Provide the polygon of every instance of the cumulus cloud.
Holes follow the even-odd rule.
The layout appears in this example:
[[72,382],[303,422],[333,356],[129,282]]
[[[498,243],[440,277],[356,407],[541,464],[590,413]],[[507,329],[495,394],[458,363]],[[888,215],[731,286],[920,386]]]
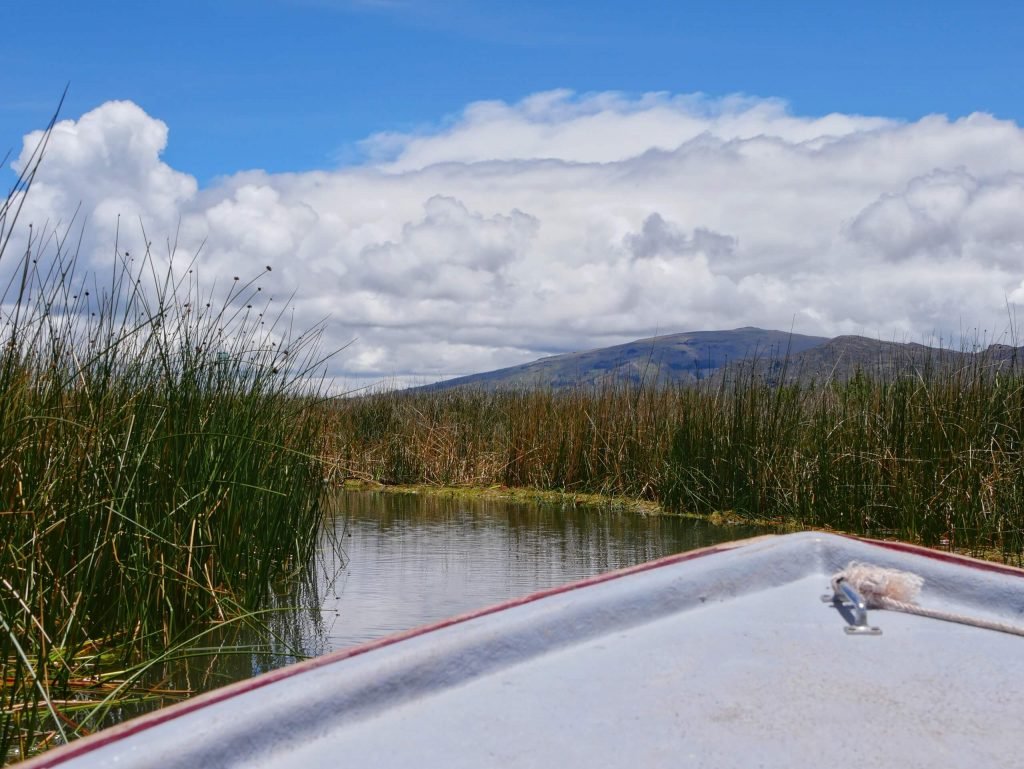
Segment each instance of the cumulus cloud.
[[487,217],[471,212],[459,201],[451,197],[435,196],[426,201],[423,220],[404,225],[400,241],[375,243],[363,248],[359,253],[360,270],[352,273],[353,283],[367,291],[401,298],[410,294],[426,299],[467,302],[502,294],[508,286],[507,275],[513,262],[523,256],[537,228],[537,219],[515,210],[508,216],[498,215]]
[[688,236],[678,228],[667,222],[657,213],[653,213],[644,220],[639,232],[628,234],[623,241],[636,259],[644,259],[667,253],[683,254],[692,253],[712,254],[716,257],[724,257],[734,251],[736,243],[735,239],[703,228],[697,228],[692,236]]
[[365,140],[362,148],[377,160],[390,159],[383,167],[395,173],[445,162],[471,163],[484,161],[553,158],[570,162],[605,163],[626,160],[653,149],[671,150],[700,137],[712,137],[726,141],[772,135],[790,142],[811,142],[888,125],[888,120],[835,114],[813,119],[791,117],[782,101],[734,97],[712,100],[699,95],[677,96],[655,93],[633,100],[616,93],[599,93],[578,100],[566,89],[535,94],[512,106],[496,100],[469,105],[446,131],[416,134],[380,133]]
[[[46,161],[37,186],[29,197],[27,214],[39,223],[47,218],[54,224],[68,221],[80,207],[101,235],[107,236],[117,227],[118,219],[135,220],[144,219],[148,225],[166,230],[176,211],[193,199],[199,187],[193,177],[173,169],[159,159],[169,140],[167,124],[149,116],[133,102],[111,101],[75,120],[63,120],[56,124],[46,152]],[[24,138],[22,155],[14,165],[16,171],[22,170],[42,136],[42,131],[34,131]]]
[[[515,103],[481,102],[420,133],[372,135],[363,144],[367,160],[358,166],[295,174],[239,173],[202,190],[188,173],[162,162],[169,127],[129,102],[112,102],[59,125],[25,212],[25,221],[67,221],[78,205],[89,221],[85,255],[95,267],[107,263],[119,214],[122,243],[139,239],[138,220],[153,241],[176,237],[182,251],[201,250],[206,275],[252,274],[270,263],[278,293],[293,299],[299,326],[326,317],[332,343],[357,340],[334,364],[345,381],[397,376],[419,381],[524,362],[545,354],[602,346],[656,333],[753,325],[826,335],[855,333],[923,339],[1005,322],[1006,301],[1024,303],[1024,133],[1016,124],[979,113],[955,121],[935,115],[910,123],[860,115],[797,116],[778,100],[650,94],[633,99],[613,92],[581,96],[554,90]],[[23,163],[38,135],[26,136]]]

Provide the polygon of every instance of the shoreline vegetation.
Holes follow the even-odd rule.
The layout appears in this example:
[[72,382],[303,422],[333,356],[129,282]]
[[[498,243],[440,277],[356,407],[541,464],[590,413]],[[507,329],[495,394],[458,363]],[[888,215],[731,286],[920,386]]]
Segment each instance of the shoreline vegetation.
[[13,761],[101,728],[108,716],[148,700],[187,695],[157,673],[166,662],[192,654],[221,628],[267,625],[261,612],[272,599],[273,586],[302,572],[312,560],[322,522],[322,368],[318,328],[298,335],[286,326],[261,286],[269,267],[250,280],[234,277],[219,292],[200,284],[195,259],[176,260],[171,243],[165,256],[127,253],[115,243],[112,269],[99,275],[80,269],[68,234],[21,227],[11,236],[49,136],[49,130],[0,211],[0,723],[0,762]]
[[719,526],[742,525],[755,525],[775,527],[782,531],[787,530],[785,523],[778,520],[741,518],[726,511],[705,515],[667,511],[659,503],[649,500],[592,493],[578,493],[563,491],[546,491],[530,487],[484,486],[444,486],[424,484],[385,484],[368,480],[349,479],[341,482],[341,488],[351,491],[400,495],[423,495],[443,498],[520,503],[557,508],[578,508],[595,512],[650,517],[665,516],[691,518]]
[[634,501],[645,511],[693,515],[722,522],[754,522],[789,529],[827,529],[883,539],[892,538],[1020,565],[1024,556],[1024,374],[1015,366],[976,355],[963,367],[915,365],[881,378],[858,374],[845,381],[771,384],[754,372],[707,387],[649,387],[621,385],[570,390],[388,392],[337,401],[329,405],[329,457],[344,479],[387,486],[524,489],[566,500],[577,496]]

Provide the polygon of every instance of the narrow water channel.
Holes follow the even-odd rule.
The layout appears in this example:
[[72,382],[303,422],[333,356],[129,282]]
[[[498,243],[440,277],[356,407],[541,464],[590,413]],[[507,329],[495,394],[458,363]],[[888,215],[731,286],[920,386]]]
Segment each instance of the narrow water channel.
[[[687,550],[764,533],[752,527],[716,527],[702,521],[665,516],[647,517],[632,513],[605,513],[589,508],[406,494],[342,491],[335,498],[332,530],[325,533],[319,590],[323,622],[321,642],[325,651],[343,648],[553,586]],[[330,542],[341,544],[343,562],[330,550]],[[333,562],[337,571],[323,567]]]
[[[241,624],[217,628],[151,672],[161,688],[196,694],[310,657],[369,641],[550,587],[679,552],[765,533],[764,529],[740,526],[716,527],[702,521],[672,517],[647,517],[633,513],[608,513],[589,508],[430,495],[351,491],[338,491],[331,501],[330,514],[312,570],[302,579],[278,587],[268,611],[261,616],[260,630]],[[114,710],[103,719],[107,726],[177,699],[157,697],[144,703]]]

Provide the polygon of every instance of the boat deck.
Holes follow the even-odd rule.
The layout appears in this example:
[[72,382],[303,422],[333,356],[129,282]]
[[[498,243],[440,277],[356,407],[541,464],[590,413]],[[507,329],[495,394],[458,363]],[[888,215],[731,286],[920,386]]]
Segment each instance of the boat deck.
[[868,612],[882,635],[848,635],[843,613],[820,600],[832,574],[854,560],[913,571],[926,579],[919,604],[1024,624],[1024,581],[1014,570],[923,555],[832,535],[804,534],[755,539],[732,549],[711,548],[551,594],[406,638],[310,663],[266,681],[245,682],[147,718],[159,725],[124,724],[117,735],[74,757],[74,766],[219,766],[658,767],[662,766],[769,767],[1023,767],[1024,637],[888,611]]

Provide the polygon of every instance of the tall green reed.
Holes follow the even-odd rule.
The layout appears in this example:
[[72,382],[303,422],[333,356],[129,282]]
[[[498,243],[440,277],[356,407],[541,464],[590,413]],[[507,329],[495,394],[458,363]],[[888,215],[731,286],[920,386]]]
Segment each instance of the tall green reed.
[[158,655],[200,624],[246,617],[263,603],[273,582],[309,563],[321,520],[323,434],[319,327],[298,334],[285,324],[261,286],[269,267],[251,279],[232,278],[220,291],[200,285],[196,259],[179,260],[172,245],[163,258],[149,251],[132,257],[116,244],[112,268],[101,275],[81,271],[67,234],[21,228],[21,240],[11,236],[49,138],[49,131],[0,211],[0,275],[9,276],[0,302],[0,757],[23,755],[47,732],[62,740],[87,732],[103,714],[64,708],[78,680],[98,672],[100,663],[133,666]]

